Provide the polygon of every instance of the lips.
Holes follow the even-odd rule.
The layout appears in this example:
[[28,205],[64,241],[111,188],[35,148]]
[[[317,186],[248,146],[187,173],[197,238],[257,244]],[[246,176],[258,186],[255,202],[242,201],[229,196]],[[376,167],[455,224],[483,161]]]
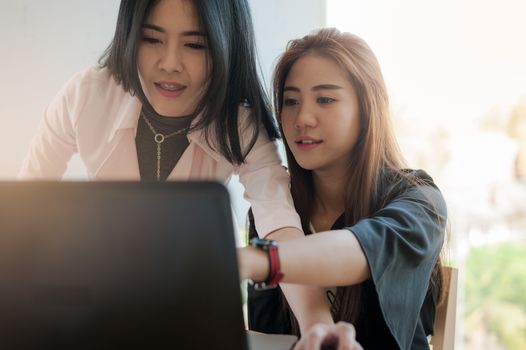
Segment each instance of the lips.
[[175,82],[171,82],[162,81],[154,83],[158,91],[163,95],[167,97],[177,97],[183,94],[187,88],[187,86]]
[[302,150],[308,150],[316,148],[319,145],[324,141],[316,139],[309,137],[301,137],[299,138],[298,138],[294,141],[298,147]]
[[296,143],[301,144],[318,144],[322,142],[322,141],[306,140],[302,140],[300,141],[296,141]]

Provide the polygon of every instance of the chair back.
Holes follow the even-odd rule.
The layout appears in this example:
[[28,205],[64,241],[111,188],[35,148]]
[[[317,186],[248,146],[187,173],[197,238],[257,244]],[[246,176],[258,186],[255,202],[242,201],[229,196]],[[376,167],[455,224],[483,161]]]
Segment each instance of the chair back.
[[455,343],[455,333],[456,313],[457,295],[458,273],[458,269],[444,266],[442,269],[445,293],[443,301],[437,308],[436,311],[434,327],[434,334],[431,339],[432,349],[435,350],[453,350]]

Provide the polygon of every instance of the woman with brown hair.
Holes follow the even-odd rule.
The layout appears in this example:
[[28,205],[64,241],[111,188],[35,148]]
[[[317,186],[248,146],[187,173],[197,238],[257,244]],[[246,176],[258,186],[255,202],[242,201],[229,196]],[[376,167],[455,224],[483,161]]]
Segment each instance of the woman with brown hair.
[[[356,340],[366,349],[428,349],[427,335],[432,334],[435,309],[441,295],[440,253],[444,240],[447,214],[444,199],[430,176],[423,171],[406,169],[391,127],[387,91],[377,59],[367,44],[356,36],[333,29],[324,29],[300,39],[291,41],[276,67],[274,79],[275,110],[284,137],[291,181],[291,191],[306,237],[278,243],[273,242],[254,240],[250,246],[239,251],[241,276],[256,281],[263,281],[262,286],[271,286],[281,282],[325,287],[334,320],[352,323],[356,331]],[[296,321],[279,288],[258,291],[261,284],[249,287],[249,328],[268,333],[299,333]],[[254,223],[251,219],[251,236],[256,237]]]

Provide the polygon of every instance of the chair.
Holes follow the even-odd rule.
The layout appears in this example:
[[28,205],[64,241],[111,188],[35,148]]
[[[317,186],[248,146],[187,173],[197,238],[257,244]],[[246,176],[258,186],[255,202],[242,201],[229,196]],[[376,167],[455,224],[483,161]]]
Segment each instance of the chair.
[[453,350],[455,345],[455,331],[456,313],[457,293],[458,269],[444,266],[442,268],[445,293],[443,302],[437,307],[436,311],[434,329],[434,334],[431,339],[432,349],[435,350]]

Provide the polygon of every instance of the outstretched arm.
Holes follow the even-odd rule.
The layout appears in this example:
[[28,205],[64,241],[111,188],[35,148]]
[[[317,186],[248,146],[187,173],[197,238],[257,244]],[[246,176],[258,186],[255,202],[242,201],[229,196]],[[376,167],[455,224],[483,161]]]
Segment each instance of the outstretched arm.
[[[281,240],[277,239],[272,235],[268,237],[279,241],[279,253],[281,265],[281,269],[284,274],[283,283],[287,287],[293,284],[298,284],[329,287],[356,284],[362,282],[370,277],[369,268],[366,257],[360,246],[359,242],[353,234],[347,230],[334,230],[307,236],[299,235],[289,235],[289,239]],[[246,247],[241,254],[245,267],[242,267],[243,278],[248,278],[254,280],[264,280],[268,273],[268,261],[265,253],[253,247]]]
[[[281,283],[280,286],[295,316],[298,321],[301,333],[305,332],[317,323],[332,324],[333,322],[323,288],[311,286],[305,286],[285,283]],[[249,247],[240,249],[240,264],[242,267],[252,263],[248,260],[244,260],[254,258],[263,260],[255,262],[254,267],[259,266],[263,268],[260,270],[254,269],[256,275],[248,276],[242,271],[242,278],[252,277],[253,280],[264,280],[268,273],[268,260],[265,253],[252,247]],[[281,245],[294,240],[304,237],[304,233],[296,228],[287,227],[274,231],[265,238],[276,240]]]

